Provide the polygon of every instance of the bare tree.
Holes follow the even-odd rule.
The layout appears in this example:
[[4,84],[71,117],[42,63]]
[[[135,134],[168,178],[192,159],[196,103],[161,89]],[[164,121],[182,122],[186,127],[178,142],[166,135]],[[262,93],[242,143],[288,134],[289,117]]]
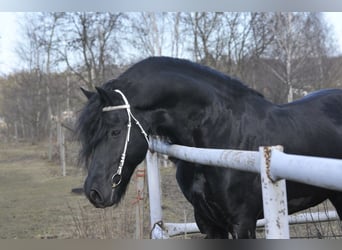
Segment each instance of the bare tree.
[[5,84],[6,100],[2,102],[5,116],[18,136],[37,138],[48,135],[51,128],[49,117],[56,115],[58,105],[62,111],[70,107],[75,110],[81,99],[78,86],[83,85],[90,89],[107,79],[115,77],[125,65],[118,65],[119,62],[130,62],[126,53],[130,49],[129,55],[134,56],[134,61],[142,57],[154,55],[168,55],[191,58],[195,61],[214,67],[219,70],[239,78],[262,91],[273,100],[284,102],[292,99],[302,92],[324,87],[341,86],[341,58],[332,58],[334,47],[330,34],[319,13],[237,13],[233,12],[221,13],[216,12],[174,13],[102,13],[79,12],[75,13],[30,13],[25,21],[25,31],[18,53],[26,64],[25,69],[4,80]]
[[132,32],[127,38],[127,39],[134,49],[135,48],[142,57],[151,56],[160,56],[164,54],[164,48],[166,51],[166,41],[168,38],[165,34],[169,32],[170,28],[167,17],[168,15],[167,13],[145,12],[140,13],[132,13],[130,16],[130,25]]
[[62,35],[66,45],[61,53],[70,71],[79,77],[86,87],[90,89],[94,89],[95,85],[100,83],[105,80],[108,74],[106,65],[114,65],[116,60],[115,57],[118,56],[120,49],[120,43],[117,42],[116,32],[121,29],[121,22],[124,15],[121,13],[102,13],[78,12],[76,13],[68,13],[65,17],[64,21],[65,23]]
[[[322,62],[323,58],[327,56],[327,47],[328,37],[324,34],[328,31],[321,26],[322,20],[314,13],[272,13],[273,22],[271,25],[272,32],[274,36],[274,40],[266,55],[270,60],[264,61],[267,62],[267,66],[282,84],[282,88],[285,89],[285,96],[287,96],[287,101],[290,102],[294,99],[294,95],[305,90],[316,81],[322,82],[323,74]],[[320,72],[320,77],[316,74],[312,75],[312,72]]]
[[183,20],[184,20],[186,26],[185,26],[189,33],[191,33],[192,41],[192,46],[189,47],[189,49],[193,54],[193,59],[198,62],[215,67],[216,62],[222,54],[223,47],[222,40],[223,39],[219,39],[222,31],[222,13],[212,12],[197,12],[193,13],[188,13]]
[[225,72],[243,79],[247,79],[249,72],[245,69],[250,66],[252,62],[261,55],[272,40],[272,36],[269,31],[267,23],[271,21],[265,13],[253,13],[231,12],[217,13],[206,12],[202,13],[188,13],[184,19],[185,25],[192,38],[192,45],[188,49],[193,52],[194,60],[211,66]]
[[173,37],[171,40],[171,56],[178,57],[180,56],[180,52],[181,48],[180,49],[181,43],[181,35],[182,37],[181,28],[181,17],[182,13],[178,12],[176,13],[172,13],[171,15],[171,19],[173,24],[173,28],[172,33],[173,33]]
[[43,64],[44,77],[45,91],[46,100],[47,118],[46,125],[49,135],[49,142],[48,159],[52,161],[53,145],[53,138],[54,124],[52,121],[52,117],[55,115],[52,109],[51,96],[51,72],[53,65],[56,65],[60,59],[59,60],[58,53],[58,47],[60,43],[57,38],[58,38],[57,34],[61,19],[62,19],[65,14],[63,13],[49,12],[51,13],[40,13],[37,18],[34,31],[38,36],[45,54],[45,68]]
[[338,60],[334,59],[335,55],[335,51],[337,51],[336,44],[332,38],[332,31],[331,29],[324,20],[321,13],[310,13],[307,20],[308,24],[311,28],[307,29],[306,32],[307,40],[311,42],[312,50],[308,61],[305,65],[305,70],[306,69],[304,73],[311,77],[310,82],[310,87],[306,90],[314,89],[318,89],[326,87],[336,86],[337,84],[338,78],[341,72],[341,68]]
[[250,80],[250,68],[263,53],[267,47],[271,42],[273,38],[272,34],[267,27],[270,21],[268,17],[265,13],[231,13],[224,13],[224,25],[225,53],[226,56],[222,59],[228,68],[230,73],[249,82]]
[[43,95],[44,85],[42,74],[44,65],[45,57],[44,53],[43,42],[37,31],[36,16],[31,15],[27,15],[25,19],[23,41],[18,48],[17,52],[22,61],[26,62],[27,72],[22,72],[22,74],[18,74],[15,79],[15,88],[13,85],[13,89],[17,96],[12,101],[12,105],[16,106],[19,117],[17,118],[21,123],[23,134],[29,134],[33,142],[39,139],[41,133],[44,133],[43,120],[46,115],[45,105],[42,104],[43,100],[46,100]]

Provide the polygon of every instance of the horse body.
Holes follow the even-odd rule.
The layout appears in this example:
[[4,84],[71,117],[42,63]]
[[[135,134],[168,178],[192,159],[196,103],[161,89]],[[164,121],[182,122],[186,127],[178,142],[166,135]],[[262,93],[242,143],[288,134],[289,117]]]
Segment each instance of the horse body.
[[[258,150],[258,146],[275,145],[283,145],[285,152],[291,153],[325,157],[342,158],[342,90],[325,90],[314,93],[298,101],[284,105],[276,105],[269,102],[259,93],[247,87],[238,81],[209,68],[178,59],[160,57],[147,59],[134,65],[115,80],[107,82],[97,93],[88,94],[89,100],[79,119],[79,128],[83,149],[83,157],[89,160],[89,172],[85,185],[85,192],[89,199],[95,206],[102,207],[109,206],[117,203],[125,192],[126,187],[135,167],[142,161],[147,150],[147,145],[137,127],[133,127],[131,141],[128,145],[127,160],[123,170],[122,183],[116,189],[111,189],[111,178],[120,157],[127,119],[123,111],[100,113],[102,107],[110,105],[120,105],[123,101],[111,90],[120,89],[130,102],[132,111],[150,135],[167,136],[172,143],[195,147],[239,149],[244,150]],[[176,178],[183,193],[189,202],[193,205],[196,222],[203,233],[209,238],[227,238],[229,233],[235,238],[255,238],[256,219],[263,217],[260,181],[260,175],[229,169],[225,169],[206,166],[196,166],[192,163],[174,159],[177,169]],[[313,206],[327,199],[331,200],[341,219],[342,213],[342,202],[341,193],[294,182],[287,182],[289,212],[293,213]],[[122,131],[119,136],[111,136],[113,129]]]
[[[218,126],[230,127],[230,137],[227,132],[220,134],[216,131],[220,129],[212,126],[211,134],[205,134],[206,138],[214,139],[213,144],[197,145],[208,147],[217,147],[218,142],[223,147],[232,149],[257,150],[260,145],[283,145],[287,153],[319,156],[326,157],[342,158],[341,127],[334,119],[327,119],[326,111],[331,104],[331,100],[337,97],[334,103],[335,107],[342,105],[342,91],[329,90],[320,93],[298,102],[287,105],[279,106],[266,103],[255,105],[257,103],[242,101],[246,104],[241,113],[225,117],[224,122],[217,122]],[[227,235],[228,225],[233,225],[229,232],[235,237],[254,237],[255,223],[256,219],[262,218],[261,192],[259,175],[243,173],[238,171],[207,168],[200,170],[187,163],[180,163],[188,167],[186,171],[192,172],[198,182],[181,179],[178,183],[192,183],[193,187],[182,189],[184,193],[189,193],[188,198],[194,205],[196,220],[198,224],[203,223],[202,229],[210,237],[223,237]],[[336,192],[293,182],[287,182],[287,188],[289,213],[293,213],[318,204],[329,197],[341,215],[342,209],[340,200],[341,194]],[[202,187],[195,189],[194,187],[198,187],[198,183],[202,183]],[[333,114],[340,116],[342,109],[337,113]],[[177,177],[182,179],[183,172]],[[202,178],[197,177],[203,174]],[[195,193],[196,197],[192,198]]]

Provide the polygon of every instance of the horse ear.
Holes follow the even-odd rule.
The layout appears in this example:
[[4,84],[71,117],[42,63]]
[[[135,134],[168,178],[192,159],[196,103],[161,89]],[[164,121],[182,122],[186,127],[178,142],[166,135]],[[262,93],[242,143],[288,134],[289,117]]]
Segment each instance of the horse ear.
[[83,93],[87,98],[88,100],[96,93],[87,90],[81,87],[80,88]]
[[104,89],[99,87],[95,87],[95,88],[97,91],[100,97],[104,104],[111,105],[113,101],[112,100],[110,93]]

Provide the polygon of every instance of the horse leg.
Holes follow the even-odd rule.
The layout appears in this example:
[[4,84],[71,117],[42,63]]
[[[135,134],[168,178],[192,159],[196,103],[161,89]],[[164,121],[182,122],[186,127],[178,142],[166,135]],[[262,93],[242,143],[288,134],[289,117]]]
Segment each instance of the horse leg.
[[[212,239],[217,238],[228,239],[228,232],[222,224],[222,220],[220,214],[218,215],[214,208],[209,205],[205,195],[207,186],[205,177],[202,172],[195,167],[195,164],[181,161],[176,161],[177,169],[176,178],[180,188],[182,191],[185,197],[192,205],[194,209],[194,214],[196,222],[202,234],[206,234],[206,238]],[[217,224],[221,222],[221,226]]]
[[233,238],[236,239],[255,239],[256,237],[256,232],[255,234],[256,228],[256,220],[250,217],[249,219],[248,216],[247,216],[240,220],[238,224],[234,225],[234,229]]
[[341,221],[342,219],[342,194],[340,193],[336,193],[335,195],[329,198],[329,199],[335,208],[336,211]]
[[197,210],[199,209],[194,209],[194,214],[196,222],[199,228],[201,233],[206,235],[205,239],[228,239],[228,232],[227,230],[223,230],[222,228],[217,226],[212,222],[210,221]]

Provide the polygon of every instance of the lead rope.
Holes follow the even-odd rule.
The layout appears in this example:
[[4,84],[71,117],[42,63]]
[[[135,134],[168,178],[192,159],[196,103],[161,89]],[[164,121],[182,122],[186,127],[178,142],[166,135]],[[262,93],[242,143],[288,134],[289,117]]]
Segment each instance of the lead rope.
[[117,171],[113,174],[112,179],[112,188],[116,188],[121,182],[122,178],[122,170],[125,162],[127,149],[129,140],[130,140],[131,126],[131,119],[132,117],[136,124],[140,129],[142,134],[143,134],[146,141],[149,146],[149,141],[147,133],[145,131],[139,121],[135,117],[132,113],[130,109],[130,105],[127,99],[123,93],[120,90],[116,89],[114,91],[120,94],[123,99],[125,104],[124,105],[112,106],[108,106],[103,108],[102,111],[105,112],[111,111],[115,110],[126,109],[128,117],[127,132],[124,147],[123,152],[121,156],[119,165]]

